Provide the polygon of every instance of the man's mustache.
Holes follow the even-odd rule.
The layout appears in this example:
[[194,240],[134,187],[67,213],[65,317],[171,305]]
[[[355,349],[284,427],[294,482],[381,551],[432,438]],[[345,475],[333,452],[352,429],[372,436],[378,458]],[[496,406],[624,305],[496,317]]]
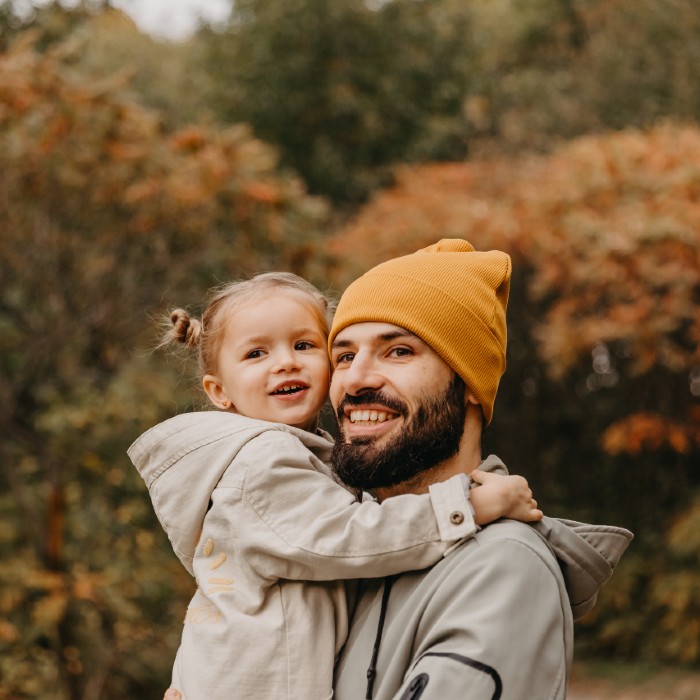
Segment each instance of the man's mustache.
[[408,408],[406,404],[400,400],[389,396],[380,391],[370,391],[357,395],[353,395],[345,394],[339,403],[336,409],[336,416],[339,422],[342,418],[344,413],[344,409],[349,406],[357,406],[369,404],[380,405],[397,414],[403,416],[408,415]]

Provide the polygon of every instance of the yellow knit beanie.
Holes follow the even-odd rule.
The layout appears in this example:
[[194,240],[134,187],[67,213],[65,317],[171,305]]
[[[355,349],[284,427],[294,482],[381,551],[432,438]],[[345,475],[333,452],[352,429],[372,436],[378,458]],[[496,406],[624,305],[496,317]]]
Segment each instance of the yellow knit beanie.
[[494,402],[500,379],[505,369],[506,337],[506,312],[511,272],[511,257],[500,251],[477,252],[469,242],[459,239],[445,239],[412,254],[387,261],[370,270],[349,286],[340,299],[329,337],[329,349],[337,334],[349,325],[366,322],[382,322],[400,326],[420,337],[462,378],[481,405],[486,425],[491,421]]

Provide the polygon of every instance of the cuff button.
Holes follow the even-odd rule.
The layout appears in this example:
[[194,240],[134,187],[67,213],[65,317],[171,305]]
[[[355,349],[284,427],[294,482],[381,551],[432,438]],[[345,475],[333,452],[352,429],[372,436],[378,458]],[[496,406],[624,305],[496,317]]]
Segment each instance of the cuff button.
[[450,514],[449,518],[451,523],[455,525],[463,524],[464,520],[464,514],[459,511],[455,511]]

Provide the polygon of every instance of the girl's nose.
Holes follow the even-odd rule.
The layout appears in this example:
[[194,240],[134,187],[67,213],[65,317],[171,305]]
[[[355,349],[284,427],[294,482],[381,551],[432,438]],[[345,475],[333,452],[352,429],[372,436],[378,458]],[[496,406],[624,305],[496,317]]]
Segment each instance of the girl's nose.
[[290,371],[299,369],[300,365],[298,355],[290,348],[281,348],[275,351],[274,355],[273,372]]

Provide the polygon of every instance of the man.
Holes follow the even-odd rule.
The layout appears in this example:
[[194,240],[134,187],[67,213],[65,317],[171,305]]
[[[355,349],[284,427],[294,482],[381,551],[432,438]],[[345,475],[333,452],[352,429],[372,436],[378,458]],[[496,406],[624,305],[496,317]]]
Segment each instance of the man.
[[[329,339],[333,369],[331,396],[341,433],[333,455],[333,470],[347,485],[372,491],[379,501],[401,493],[423,493],[430,484],[479,467],[482,425],[490,422],[499,381],[505,367],[507,305],[511,267],[509,256],[498,251],[477,252],[464,240],[445,240],[416,253],[381,264],[350,285],[340,301]],[[512,520],[490,525],[430,569],[364,584],[352,621],[350,634],[336,667],[335,700],[441,698],[534,700],[565,697],[573,643],[572,612],[559,563],[535,528]],[[610,527],[603,560],[583,539],[596,529],[579,525],[577,534],[546,518],[540,531],[580,561],[568,565],[573,589],[589,575],[600,578],[592,590],[570,591],[582,605],[577,614],[592,606],[598,586],[627,545],[631,534]],[[485,466],[499,463],[491,456]]]
[[[480,448],[482,426],[490,422],[499,381],[505,367],[506,331],[505,317],[511,269],[509,256],[497,251],[477,252],[464,240],[445,240],[422,251],[381,264],[353,283],[342,296],[328,341],[334,368],[330,396],[341,432],[333,454],[333,470],[348,486],[370,492],[381,501],[399,494],[425,492],[430,484],[473,469],[504,469],[495,456],[482,462]],[[363,697],[379,700],[451,700],[532,700],[564,698],[573,647],[573,616],[586,613],[632,536],[626,530],[560,523],[546,518],[537,528],[507,520],[489,525],[470,540],[457,545],[434,567],[360,585],[347,642],[336,664],[335,700],[356,700]],[[466,515],[456,508],[451,516],[457,523]]]

